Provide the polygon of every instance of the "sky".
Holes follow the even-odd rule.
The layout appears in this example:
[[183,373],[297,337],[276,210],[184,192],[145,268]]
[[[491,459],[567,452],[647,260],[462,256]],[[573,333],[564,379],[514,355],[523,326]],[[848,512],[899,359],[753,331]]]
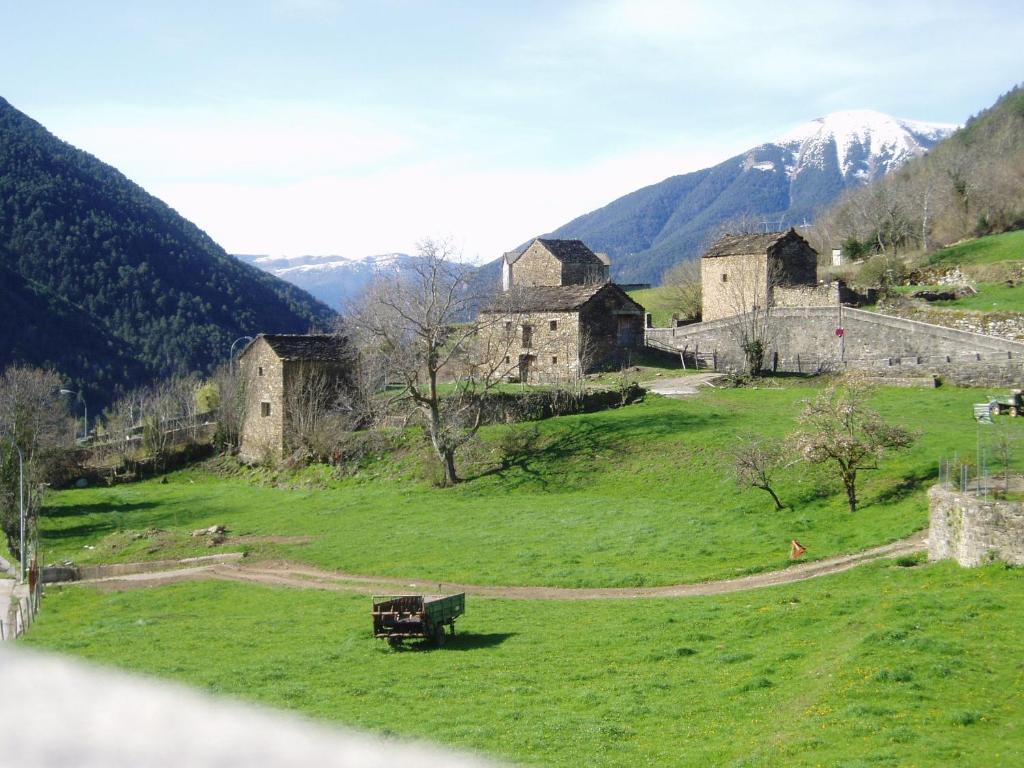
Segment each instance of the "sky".
[[201,227],[231,253],[278,255],[335,254],[352,258],[391,252],[413,252],[424,238],[449,238],[468,260],[484,261],[642,186],[719,162],[833,110],[870,109],[921,121],[962,123],[1024,78],[1024,8],[1013,2],[694,2],[655,0],[414,2],[409,0],[123,1],[0,0],[0,95],[63,139],[113,165]]

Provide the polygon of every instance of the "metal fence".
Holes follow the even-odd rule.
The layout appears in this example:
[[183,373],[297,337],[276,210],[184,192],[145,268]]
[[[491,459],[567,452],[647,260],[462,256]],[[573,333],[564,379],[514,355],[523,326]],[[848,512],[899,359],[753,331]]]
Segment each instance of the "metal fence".
[[987,449],[983,448],[979,450],[974,464],[962,460],[957,453],[951,458],[942,458],[939,462],[939,484],[943,489],[964,494],[969,494],[988,499],[994,490],[993,480],[989,464],[989,457]]

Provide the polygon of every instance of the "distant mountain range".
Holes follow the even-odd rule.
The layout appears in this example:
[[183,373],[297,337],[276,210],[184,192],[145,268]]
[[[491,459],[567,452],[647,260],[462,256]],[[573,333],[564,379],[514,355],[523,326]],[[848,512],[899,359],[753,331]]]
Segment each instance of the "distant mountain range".
[[53,136],[42,126],[0,98],[0,369],[13,362],[53,367],[65,374],[76,389],[84,388],[91,406],[108,402],[117,393],[171,373],[208,372],[226,359],[233,339],[262,332],[300,332],[332,322],[334,312],[299,289],[231,257],[204,232],[110,166]]
[[390,270],[399,271],[408,265],[414,257],[399,252],[354,259],[333,255],[327,256],[312,256],[282,257],[236,254],[237,258],[307,291],[313,296],[339,312],[344,312],[358,298],[374,276]]
[[545,235],[550,237],[583,239],[591,248],[609,253],[612,258],[612,276],[619,282],[658,282],[665,270],[681,260],[696,257],[721,225],[744,215],[762,218],[771,228],[783,228],[812,220],[816,213],[836,200],[845,189],[866,183],[896,169],[949,136],[957,126],[904,120],[873,111],[836,112],[799,126],[774,140],[751,149],[710,168],[672,177],[619,198],[601,208],[581,216]]

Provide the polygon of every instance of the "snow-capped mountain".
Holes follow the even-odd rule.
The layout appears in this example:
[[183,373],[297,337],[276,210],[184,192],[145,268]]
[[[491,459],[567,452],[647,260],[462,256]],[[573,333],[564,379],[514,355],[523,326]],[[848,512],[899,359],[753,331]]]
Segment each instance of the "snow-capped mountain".
[[236,258],[253,265],[282,279],[304,289],[336,310],[343,311],[360,295],[368,283],[378,274],[401,270],[413,257],[400,253],[390,253],[354,259],[335,255],[323,256],[304,255],[295,257],[237,254]]
[[665,270],[681,260],[697,256],[711,235],[724,223],[742,216],[756,216],[772,227],[799,226],[835,200],[848,187],[869,182],[896,169],[950,135],[957,126],[900,119],[869,110],[835,112],[800,125],[777,138],[709,168],[669,178],[626,195],[551,232],[548,236],[581,238],[592,248],[611,254],[613,278],[621,282],[658,282]]
[[[869,109],[833,113],[798,126],[770,144],[786,148],[789,154],[785,167],[786,174],[791,180],[809,169],[826,170],[833,162],[843,179],[867,182],[901,167],[907,160],[921,154],[952,133],[958,127],[951,124],[927,123],[896,118]],[[768,170],[764,164],[755,164],[757,170]]]

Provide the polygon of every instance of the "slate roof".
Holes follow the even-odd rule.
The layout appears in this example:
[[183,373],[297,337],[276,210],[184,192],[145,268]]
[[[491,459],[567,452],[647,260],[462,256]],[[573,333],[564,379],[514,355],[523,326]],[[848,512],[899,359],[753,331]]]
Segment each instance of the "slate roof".
[[341,361],[346,358],[347,350],[346,342],[342,337],[324,334],[260,334],[257,338],[263,338],[279,358],[286,361]]
[[505,257],[509,263],[515,263],[534,242],[538,242],[548,250],[556,259],[566,264],[587,264],[600,265],[608,263],[599,258],[584,242],[578,239],[553,239],[537,238],[522,250],[506,252]]
[[760,254],[765,253],[781,240],[791,235],[799,236],[793,228],[787,231],[739,235],[724,235],[713,244],[703,256],[705,258],[734,255]]
[[619,287],[612,283],[597,284],[554,286],[521,287],[499,295],[495,301],[481,311],[489,313],[514,312],[568,312],[580,309],[596,295],[606,289],[621,293],[625,300],[643,309],[640,305],[628,297]]

